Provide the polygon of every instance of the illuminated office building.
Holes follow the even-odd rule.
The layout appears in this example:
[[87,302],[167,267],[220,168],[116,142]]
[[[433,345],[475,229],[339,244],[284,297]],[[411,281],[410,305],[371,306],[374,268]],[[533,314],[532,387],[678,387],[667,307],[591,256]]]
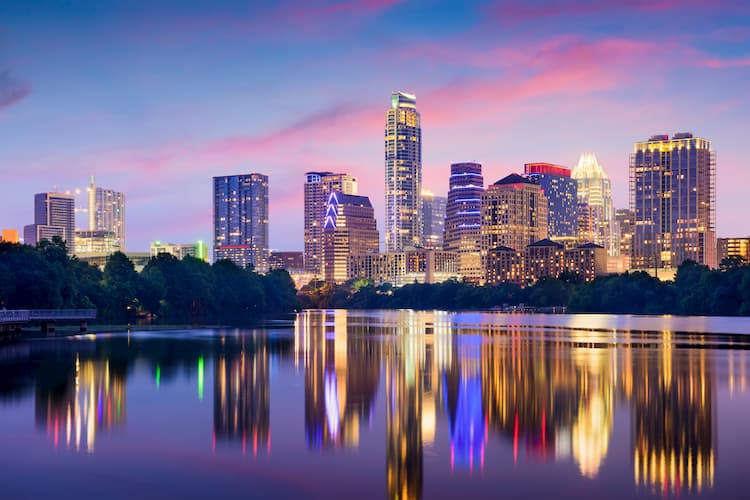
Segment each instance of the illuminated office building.
[[630,269],[630,260],[632,253],[632,240],[634,229],[634,216],[632,211],[628,209],[617,209],[615,213],[616,231],[619,236],[620,246],[620,255],[623,259],[625,269]]
[[47,192],[35,194],[34,203],[34,223],[24,227],[24,243],[32,246],[43,240],[51,240],[56,235],[66,242],[69,254],[74,254],[75,217],[74,196],[71,194]]
[[105,245],[111,248],[115,248],[123,252],[126,250],[125,213],[125,194],[120,192],[102,188],[95,185],[93,176],[91,178],[88,190],[88,226],[89,231],[101,231],[112,233],[112,242]]
[[443,245],[444,225],[446,214],[446,210],[447,198],[436,195],[430,191],[422,190],[422,197],[423,225],[423,246],[426,248],[441,249]]
[[548,202],[539,185],[533,181],[517,174],[511,174],[489,186],[481,196],[481,245],[484,256],[490,249],[501,246],[517,249],[525,249],[528,245],[548,237]]
[[743,264],[750,264],[750,238],[717,238],[717,263],[721,264],[723,260],[730,257],[742,259]]
[[459,257],[458,253],[429,249],[417,249],[409,251],[396,253],[374,253],[363,255],[350,255],[349,260],[349,278],[365,278],[371,280],[376,284],[389,283],[394,286],[401,286],[413,283],[436,283],[459,278]]
[[295,251],[271,251],[269,257],[269,269],[273,270],[276,269],[284,269],[288,271],[304,271],[304,256],[303,252]]
[[635,269],[676,269],[683,261],[690,260],[712,267],[716,267],[716,183],[715,178],[716,158],[710,142],[703,138],[694,137],[692,133],[677,133],[670,139],[668,135],[654,135],[649,140],[635,143],[634,151],[630,156],[630,208],[635,215],[631,267]]
[[606,248],[609,256],[619,256],[619,241],[613,238],[614,212],[610,179],[593,153],[582,153],[570,176],[577,181],[578,207],[580,221],[579,222],[579,243],[595,243]]
[[324,225],[323,240],[323,274],[325,281],[333,283],[340,283],[349,279],[348,268],[349,256],[354,255],[371,254],[379,252],[379,237],[373,208],[368,197],[332,192],[329,196]]
[[101,230],[89,231],[75,230],[75,255],[79,258],[86,258],[100,256],[106,257],[118,251],[123,251],[118,245],[117,240],[114,232]]
[[416,109],[416,96],[401,92],[394,92],[391,97],[391,107],[386,114],[385,139],[385,233],[386,252],[398,252],[422,245],[422,229],[423,225],[421,199],[422,181],[421,138],[420,114]]
[[522,285],[526,284],[525,259],[524,251],[520,251],[504,246],[499,246],[489,250],[486,259],[486,284],[494,284],[507,282]]
[[523,166],[525,175],[539,184],[548,201],[548,234],[549,238],[569,246],[574,245],[577,239],[577,226],[578,222],[577,203],[577,181],[571,178],[571,170],[563,166],[547,163],[528,163]]
[[304,248],[305,270],[316,275],[321,275],[322,269],[323,227],[328,199],[331,193],[335,191],[350,195],[358,195],[357,179],[349,174],[326,172],[307,172],[305,176],[304,197]]
[[186,257],[191,257],[208,262],[207,245],[202,241],[200,240],[195,243],[176,244],[174,243],[163,243],[159,241],[152,242],[150,246],[150,253],[151,257],[155,257],[161,254],[166,254],[171,255],[181,260]]
[[214,199],[214,261],[225,259],[231,260],[241,267],[253,266],[258,272],[265,272],[267,268],[269,234],[268,229],[268,176],[257,173],[241,175],[213,177]]
[[481,197],[484,190],[484,183],[481,164],[472,162],[452,163],[446,212],[443,247],[447,251],[455,252],[460,256],[459,272],[465,279],[476,282],[481,281],[484,274],[480,256],[481,220]]

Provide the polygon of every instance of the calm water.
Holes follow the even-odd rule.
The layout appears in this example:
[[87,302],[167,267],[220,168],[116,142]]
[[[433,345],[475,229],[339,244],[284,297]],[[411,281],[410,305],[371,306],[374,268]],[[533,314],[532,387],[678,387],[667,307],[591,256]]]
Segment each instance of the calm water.
[[750,391],[748,385],[750,336],[702,335],[699,331],[750,333],[748,319],[633,318],[604,316],[538,316],[448,313],[311,311],[299,315],[294,324],[251,330],[202,330],[106,334],[26,341],[0,347],[0,494],[4,498],[357,498],[556,497],[579,498],[678,497],[747,498],[750,493]]

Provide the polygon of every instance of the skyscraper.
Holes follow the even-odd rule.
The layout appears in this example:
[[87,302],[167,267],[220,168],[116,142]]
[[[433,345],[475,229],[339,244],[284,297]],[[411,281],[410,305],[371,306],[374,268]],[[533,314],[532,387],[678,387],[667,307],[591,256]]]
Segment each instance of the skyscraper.
[[484,191],[484,185],[481,164],[472,162],[452,164],[449,185],[448,199],[446,207],[446,214],[443,246],[446,251],[458,252],[459,256],[459,271],[461,275],[470,280],[477,281],[483,277],[483,269],[480,258],[481,195]]
[[349,174],[326,172],[307,172],[305,176],[304,197],[304,248],[305,270],[320,276],[322,269],[322,248],[323,228],[327,203],[330,193],[336,191],[344,194],[357,195],[358,191],[357,179]]
[[230,259],[242,268],[251,265],[260,272],[267,271],[268,247],[268,176],[258,173],[213,177],[214,195],[214,260]]
[[368,197],[344,194],[339,192],[332,192],[329,196],[324,224],[323,245],[323,273],[326,281],[334,283],[340,283],[349,279],[348,266],[350,256],[377,253],[379,249],[379,235],[372,205]]
[[68,253],[72,254],[74,249],[75,217],[74,196],[70,194],[48,192],[35,194],[34,203],[34,223],[24,227],[24,244],[35,245],[42,240],[50,240],[56,235],[67,243]]
[[443,244],[444,226],[446,211],[447,198],[436,195],[432,192],[423,189],[422,194],[423,228],[423,246],[427,248],[433,248],[437,249],[442,248]]
[[548,232],[548,202],[539,185],[533,181],[517,174],[511,174],[489,186],[481,196],[481,242],[483,256],[491,249],[502,246],[521,251],[534,242],[547,238]]
[[416,96],[401,92],[393,92],[391,100],[391,107],[386,114],[385,139],[385,230],[386,252],[399,252],[409,247],[416,247],[422,244],[422,227],[421,192],[422,180],[421,157],[421,134],[420,115],[416,109]]
[[571,178],[571,170],[563,166],[546,163],[528,163],[523,166],[526,176],[539,184],[548,201],[548,234],[550,239],[563,243],[569,243],[574,244],[577,238],[578,216],[578,209],[577,198],[578,194],[577,181]]
[[632,253],[632,240],[634,229],[634,216],[632,211],[628,209],[617,209],[615,215],[616,227],[620,242],[620,254],[624,259],[625,268],[630,269],[630,261]]
[[619,241],[613,237],[614,225],[614,208],[612,200],[611,183],[607,175],[594,153],[582,153],[570,176],[578,182],[578,206],[579,217],[584,220],[578,223],[581,230],[579,234],[579,243],[586,243],[593,242],[607,249],[608,255],[613,256],[619,255]]
[[630,208],[634,213],[633,253],[631,266],[636,269],[676,268],[687,259],[716,268],[715,166],[715,155],[708,140],[695,137],[690,133],[677,133],[670,139],[668,135],[654,135],[648,141],[636,142],[634,151],[630,156]]
[[89,231],[104,231],[113,233],[113,240],[110,246],[124,252],[126,248],[125,211],[125,194],[120,192],[102,188],[95,185],[93,175],[90,180],[90,184],[88,188],[88,207]]

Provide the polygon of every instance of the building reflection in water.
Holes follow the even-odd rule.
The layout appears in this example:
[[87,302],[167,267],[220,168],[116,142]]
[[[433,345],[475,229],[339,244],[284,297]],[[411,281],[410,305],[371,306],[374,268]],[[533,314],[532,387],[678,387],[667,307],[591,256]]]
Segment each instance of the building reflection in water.
[[298,316],[295,326],[295,350],[304,367],[305,409],[305,434],[308,448],[336,447],[355,447],[359,444],[360,426],[371,422],[380,375],[380,343],[357,336],[356,326],[347,324],[347,312],[340,311],[310,311]]
[[[543,330],[478,322],[482,315],[403,311],[376,312],[310,311],[298,315],[295,334],[295,351],[305,371],[305,428],[308,447],[358,446],[360,423],[371,418],[379,380],[380,361],[384,365],[387,491],[391,498],[420,498],[423,490],[424,446],[433,446],[441,412],[447,417],[452,469],[484,468],[489,433],[506,441],[513,461],[573,461],[584,478],[597,479],[610,451],[616,402],[630,406],[634,483],[651,489],[676,493],[713,486],[715,447],[715,375],[705,350],[673,348],[670,333],[652,334],[556,328]],[[728,375],[730,391],[746,387],[745,353],[731,362]]]
[[266,343],[259,342],[254,344],[253,350],[243,349],[239,352],[218,354],[214,362],[214,429],[213,434],[214,446],[218,442],[240,442],[242,449],[242,453],[246,453],[249,445],[255,457],[261,451],[270,452],[271,442],[269,364],[269,355]]
[[85,450],[90,453],[94,452],[97,433],[111,430],[124,424],[126,412],[126,387],[124,371],[113,369],[108,361],[81,360],[76,356],[74,370],[62,379],[62,384],[58,383],[58,379],[48,385],[43,377],[38,380],[35,398],[35,420],[37,427],[43,429],[53,442],[55,449],[61,446],[78,451]]

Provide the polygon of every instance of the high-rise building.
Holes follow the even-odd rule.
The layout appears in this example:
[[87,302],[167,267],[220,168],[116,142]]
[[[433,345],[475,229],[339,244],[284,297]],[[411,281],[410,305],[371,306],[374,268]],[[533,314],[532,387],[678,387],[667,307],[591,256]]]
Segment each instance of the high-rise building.
[[24,227],[24,243],[28,245],[35,245],[42,240],[50,240],[56,235],[67,243],[68,253],[73,254],[74,249],[75,223],[75,215],[74,196],[70,194],[48,192],[35,194],[34,203],[34,223]]
[[446,213],[447,198],[436,195],[432,192],[423,189],[422,194],[423,228],[423,247],[428,248],[438,249],[443,247],[444,224]]
[[111,232],[113,236],[113,240],[109,246],[124,252],[126,248],[125,211],[125,194],[120,192],[95,186],[93,175],[90,180],[90,184],[88,188],[88,207],[89,231],[98,231]]
[[717,263],[721,264],[724,259],[732,257],[738,257],[744,265],[750,264],[750,237],[746,237],[742,238],[717,238]]
[[305,270],[310,273],[320,275],[322,271],[322,252],[323,228],[327,203],[330,193],[335,191],[350,195],[358,195],[357,179],[351,175],[344,173],[320,172],[307,172],[305,176],[304,197],[304,248]]
[[100,256],[105,257],[122,250],[117,245],[117,240],[113,231],[91,231],[75,230],[75,255],[79,258],[87,258]]
[[628,209],[616,209],[615,216],[616,226],[620,241],[620,254],[624,259],[626,269],[630,268],[630,260],[632,252],[632,240],[634,229],[634,216],[632,211]]
[[539,184],[518,174],[511,174],[489,186],[481,196],[481,241],[483,257],[490,250],[499,246],[503,246],[518,250],[523,249],[534,242],[548,238],[548,202]]
[[250,174],[213,177],[214,195],[214,260],[230,259],[242,268],[251,265],[259,272],[265,272],[267,268],[269,232],[268,227],[268,176],[257,173]]
[[670,139],[668,135],[654,135],[648,141],[636,142],[634,151],[630,156],[630,208],[635,215],[631,266],[635,269],[649,269],[676,268],[687,259],[716,268],[715,165],[715,155],[708,140],[695,137],[690,133],[677,133]]
[[570,176],[577,181],[579,217],[584,221],[579,223],[579,243],[586,243],[593,242],[607,249],[608,255],[613,256],[619,255],[619,241],[613,238],[614,224],[614,207],[612,199],[612,192],[610,180],[594,153],[582,153]]
[[368,197],[332,192],[329,196],[324,225],[323,242],[323,274],[326,281],[333,283],[340,283],[349,279],[348,264],[350,255],[356,255],[377,253],[379,249],[379,237],[373,208]]
[[578,227],[578,206],[577,202],[578,192],[578,181],[571,178],[571,170],[563,166],[547,163],[526,163],[523,168],[527,177],[537,182],[540,186],[548,201],[548,232],[549,238],[562,243],[574,244],[577,239]]
[[385,233],[386,252],[399,252],[411,247],[419,247],[422,243],[422,214],[421,199],[422,177],[421,150],[421,132],[420,115],[416,108],[416,96],[401,92],[393,92],[391,98],[391,107],[386,114],[385,139]]
[[20,241],[19,233],[17,229],[2,229],[0,236],[0,242],[19,243]]
[[481,198],[484,188],[481,164],[472,162],[452,163],[449,184],[448,200],[446,207],[446,213],[443,246],[445,250],[459,253],[459,272],[465,278],[472,281],[480,281],[484,274],[480,256]]

